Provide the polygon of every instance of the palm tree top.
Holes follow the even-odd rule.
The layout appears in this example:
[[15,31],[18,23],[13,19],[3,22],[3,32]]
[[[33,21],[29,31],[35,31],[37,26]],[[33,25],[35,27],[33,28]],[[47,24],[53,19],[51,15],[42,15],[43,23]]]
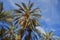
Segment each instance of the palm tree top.
[[13,16],[10,15],[11,11],[4,11],[3,6],[3,2],[0,2],[0,21],[11,21],[13,17]]
[[15,9],[14,12],[17,14],[13,14],[18,16],[16,16],[17,18],[13,21],[15,21],[15,25],[18,23],[21,27],[20,33],[21,37],[23,33],[26,28],[30,30],[27,31],[32,32],[30,31],[34,30],[35,27],[39,24],[37,19],[36,20],[36,16],[38,18],[41,18],[41,15],[39,14],[40,10],[41,9],[37,8],[32,9],[32,8],[34,5],[33,1],[31,4],[30,0],[27,6],[23,1],[22,4],[23,5],[20,5],[17,3],[14,4],[16,5],[20,8],[19,9]]
[[[31,3],[30,0],[27,7],[26,4],[23,2],[22,1],[22,6],[16,3],[14,4],[16,5],[20,8],[17,10],[14,11],[16,12],[24,14],[22,15],[28,17],[29,17],[31,13],[32,14],[36,12],[39,12],[41,10],[38,8],[32,9],[32,8],[34,5],[34,3]],[[41,17],[41,15],[39,14],[34,14],[33,16]]]
[[[40,11],[41,13],[40,8],[36,8],[32,9],[32,8],[34,5],[33,1],[31,4],[30,0],[27,6],[23,1],[22,4],[23,5],[20,5],[17,3],[14,4],[16,5],[20,8],[19,9],[15,9],[14,12],[17,13],[16,16],[17,14],[16,18],[17,16],[19,17],[15,19],[16,20],[18,19],[18,21],[20,25],[23,24],[26,26],[26,23],[29,24],[31,23],[31,18],[34,23],[35,26],[36,24],[37,26],[38,22],[36,18],[37,16],[37,18],[41,18],[41,15],[39,13]],[[18,22],[14,23],[16,24]],[[27,23],[27,21],[28,21],[28,22]]]

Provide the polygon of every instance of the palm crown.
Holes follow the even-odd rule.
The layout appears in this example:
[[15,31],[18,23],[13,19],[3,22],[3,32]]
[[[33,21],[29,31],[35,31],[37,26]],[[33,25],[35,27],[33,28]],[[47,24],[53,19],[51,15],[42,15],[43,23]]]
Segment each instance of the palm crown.
[[[34,29],[35,26],[39,25],[39,24],[36,18],[41,18],[41,15],[37,13],[41,11],[40,10],[39,8],[32,9],[32,8],[34,4],[35,3],[31,3],[29,0],[28,6],[24,5],[26,4],[22,2],[22,6],[16,3],[14,4],[16,5],[20,8],[17,10],[15,9],[14,11],[18,14],[14,14],[18,16],[15,20],[15,21],[18,20],[18,22],[21,27],[20,35],[22,35],[22,34],[27,27],[30,32],[33,28]],[[15,25],[17,23],[16,21]]]
[[[20,13],[20,14],[17,19],[18,19],[19,23],[19,24],[24,26],[25,25],[26,26],[30,24],[30,22],[31,18],[33,22],[36,26],[38,23],[35,17],[39,17],[38,18],[40,17],[41,19],[41,15],[34,12],[39,12],[40,11],[39,8],[36,8],[32,10],[32,8],[34,4],[34,3],[29,2],[27,7],[25,4],[25,3],[22,2],[22,6],[16,3],[15,4],[20,8],[18,10],[14,10],[15,12]],[[25,24],[25,22],[26,22],[26,23]],[[28,24],[27,25],[27,23],[28,23]]]
[[[7,25],[5,25],[6,23],[5,22],[8,22],[11,25],[12,23],[11,23],[13,17],[11,16],[9,11],[3,11],[3,2],[0,3],[0,21],[2,21],[3,25],[0,25],[1,28],[0,28],[0,36],[2,38],[2,40],[10,40],[9,37],[6,37],[6,35],[8,35],[11,32],[9,30],[13,30],[8,27]],[[7,27],[5,28],[5,27]],[[6,29],[6,28],[8,28]],[[8,29],[8,31],[7,30]],[[10,20],[11,19],[11,20]],[[5,24],[4,23],[5,23]]]
[[2,13],[5,13],[1,11],[3,11],[3,3],[1,1],[0,6],[0,20],[4,18],[6,16]]
[[[10,11],[4,11],[3,6],[3,2],[1,2],[0,5],[0,21],[11,21],[13,17],[10,15]],[[9,19],[11,20],[8,20]]]

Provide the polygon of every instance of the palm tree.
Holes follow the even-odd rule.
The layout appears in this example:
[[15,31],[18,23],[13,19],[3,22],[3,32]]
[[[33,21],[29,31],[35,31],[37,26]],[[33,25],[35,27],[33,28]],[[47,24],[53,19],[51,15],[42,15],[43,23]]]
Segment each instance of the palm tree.
[[[6,29],[4,29],[1,25],[0,36],[2,39],[5,37],[3,36],[6,31]],[[4,31],[3,32],[3,30],[4,30]]]
[[[13,16],[10,15],[10,11],[4,11],[3,8],[3,2],[1,2],[0,5],[0,21],[3,23],[8,22],[12,27],[12,22]],[[6,37],[6,35],[10,33],[11,35],[11,30],[10,28],[9,30],[9,26],[8,28],[9,31],[7,31],[4,27],[6,27],[7,28],[7,26],[3,24],[1,27],[3,28],[0,30],[1,39],[2,38],[4,40],[11,40],[9,38],[11,37]],[[4,25],[4,26],[3,26],[3,25]]]
[[18,20],[17,21],[15,24],[17,24],[18,23],[21,27],[20,33],[20,37],[19,40],[23,40],[21,39],[22,37],[22,35],[25,29],[27,28],[27,29],[29,33],[28,38],[29,36],[29,40],[31,40],[31,34],[32,30],[35,30],[35,26],[38,26],[39,24],[37,18],[41,18],[41,15],[37,13],[41,12],[40,11],[40,9],[38,8],[32,9],[32,8],[34,4],[35,3],[31,3],[30,0],[27,7],[26,4],[22,2],[22,6],[16,3],[14,4],[16,5],[20,8],[18,9],[13,10],[16,11],[14,12],[18,14],[14,14],[18,16],[17,17],[14,21]]
[[50,32],[46,32],[46,34],[43,34],[43,37],[42,35],[41,40],[52,40],[54,35],[52,31]]
[[6,17],[5,16],[3,13],[5,13],[1,11],[3,11],[3,3],[1,1],[0,6],[0,20],[1,20]]
[[[4,11],[3,8],[3,2],[1,2],[0,5],[0,21],[8,21],[6,20],[11,21],[13,17],[10,15],[10,11]],[[9,19],[11,20],[8,20]]]
[[9,24],[11,25],[8,27],[10,29],[3,28],[8,26],[6,25],[2,26],[2,24],[0,27],[2,27],[0,31],[0,36],[2,39],[3,40],[15,40],[15,34],[14,30],[16,30],[16,29],[13,25]]

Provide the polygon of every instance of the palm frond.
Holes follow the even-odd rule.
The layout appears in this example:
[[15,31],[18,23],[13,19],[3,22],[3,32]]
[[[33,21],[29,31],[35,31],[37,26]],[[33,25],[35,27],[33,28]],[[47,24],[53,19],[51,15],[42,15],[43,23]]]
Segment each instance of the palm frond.
[[14,16],[11,16],[11,11],[5,11],[1,13],[7,17],[5,18],[12,18]]
[[14,4],[21,8],[22,7],[18,4],[16,3]]
[[26,4],[22,2],[22,5],[24,9],[27,9],[26,5],[24,5]]
[[26,11],[21,7],[23,6],[18,5],[20,4],[15,3],[15,5],[16,5],[21,9],[19,10]]
[[34,13],[41,10],[38,9],[40,8],[36,8],[34,9],[29,13]]
[[24,13],[22,11],[18,10],[13,10],[17,13]]
[[11,21],[9,20],[13,18],[14,17],[10,15],[10,12],[6,11],[3,12],[1,12],[0,16],[0,20],[5,21]]
[[0,16],[0,18],[5,18],[7,16],[3,13],[1,13]]
[[32,14],[32,16],[36,17],[41,18],[41,15],[39,14]]
[[18,19],[14,24],[15,26],[18,22]]
[[13,20],[14,21],[15,21],[19,19],[21,17],[18,17]]
[[29,8],[31,2],[29,1],[31,0],[29,0],[28,7]]
[[28,8],[29,8],[30,11],[32,7],[33,7],[34,3],[31,3]]
[[6,15],[10,15],[11,13],[11,11],[4,11],[3,13]]
[[0,32],[0,36],[3,38],[6,31],[6,30],[3,26]]
[[49,32],[50,37],[54,36],[53,35],[53,32],[51,32],[53,31]]
[[2,12],[3,8],[3,2],[1,2],[0,5],[0,14]]
[[38,25],[38,21],[35,19],[32,20],[34,26],[37,26]]

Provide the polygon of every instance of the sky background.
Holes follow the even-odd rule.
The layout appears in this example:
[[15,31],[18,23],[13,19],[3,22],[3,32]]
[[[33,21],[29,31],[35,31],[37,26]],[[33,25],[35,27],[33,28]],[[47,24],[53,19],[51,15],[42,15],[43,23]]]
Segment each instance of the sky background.
[[[33,8],[38,7],[39,7],[42,12],[41,11],[42,19],[39,20],[39,21],[41,25],[44,29],[44,30],[48,31],[52,31],[58,36],[60,36],[60,0],[32,0],[30,1],[35,3],[33,4],[35,4]],[[0,2],[3,2],[4,4],[4,10],[8,10],[17,9],[19,8],[13,3],[17,3],[20,4],[21,2],[25,2],[27,5],[29,0],[0,0]]]

